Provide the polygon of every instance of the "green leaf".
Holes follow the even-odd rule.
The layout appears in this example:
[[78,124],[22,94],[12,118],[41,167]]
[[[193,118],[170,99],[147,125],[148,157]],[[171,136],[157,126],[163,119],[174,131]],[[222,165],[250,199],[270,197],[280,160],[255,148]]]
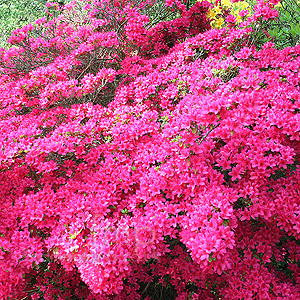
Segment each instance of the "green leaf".
[[229,225],[229,219],[224,219],[222,223],[223,227],[224,225],[225,227]]
[[130,211],[126,208],[120,211],[125,215],[127,215],[129,212]]
[[288,11],[286,11],[282,14],[283,16],[283,18],[287,21],[291,21],[292,20],[291,15]]
[[300,35],[300,25],[298,24],[294,25],[294,24],[289,25],[291,26],[291,32],[293,36],[295,36]]

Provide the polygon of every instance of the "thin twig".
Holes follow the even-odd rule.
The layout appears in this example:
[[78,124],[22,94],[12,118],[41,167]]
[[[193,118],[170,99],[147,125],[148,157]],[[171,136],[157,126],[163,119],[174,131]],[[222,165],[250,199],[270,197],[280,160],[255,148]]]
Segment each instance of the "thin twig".
[[150,284],[150,281],[149,281],[144,289],[142,293],[142,297],[144,295],[148,288]]
[[201,144],[210,133],[220,125],[220,123],[216,124],[218,125],[213,125],[213,126],[201,139],[198,144],[201,145]]

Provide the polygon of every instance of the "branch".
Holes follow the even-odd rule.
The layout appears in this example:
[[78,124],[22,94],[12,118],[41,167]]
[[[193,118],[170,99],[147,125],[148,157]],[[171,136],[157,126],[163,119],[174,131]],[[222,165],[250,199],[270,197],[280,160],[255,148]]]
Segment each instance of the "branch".
[[198,144],[201,145],[201,144],[210,133],[220,125],[220,123],[217,124],[219,125],[213,125],[213,126],[201,139]]

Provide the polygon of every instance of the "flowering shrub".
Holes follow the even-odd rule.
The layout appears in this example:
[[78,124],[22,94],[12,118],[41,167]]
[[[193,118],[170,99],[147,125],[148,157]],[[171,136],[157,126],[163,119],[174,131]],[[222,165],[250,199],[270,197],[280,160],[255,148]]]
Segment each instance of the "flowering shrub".
[[300,228],[299,223],[300,191],[300,113],[299,67],[300,59],[300,46],[277,51],[272,43],[266,43],[260,51],[247,45],[252,32],[251,23],[261,18],[276,18],[275,2],[258,1],[253,14],[244,24],[233,20],[224,28],[210,28],[206,15],[212,6],[209,2],[197,3],[189,9],[179,1],[166,1],[166,18],[156,25],[155,17],[146,14],[156,3],[141,1],[101,1],[72,3],[64,8],[61,14],[49,21],[43,19],[16,31],[9,41],[18,47],[1,51],[0,104],[0,146],[1,218],[0,225],[1,269],[0,295],[5,299],[140,299],[300,299]]

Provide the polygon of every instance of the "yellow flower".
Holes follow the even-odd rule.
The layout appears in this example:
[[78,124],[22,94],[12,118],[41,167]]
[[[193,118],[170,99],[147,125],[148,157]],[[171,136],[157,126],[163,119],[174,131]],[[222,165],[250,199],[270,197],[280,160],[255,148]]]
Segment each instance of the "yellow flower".
[[231,0],[221,0],[221,4],[223,8],[224,7],[226,9],[228,9],[232,7],[232,3]]
[[236,15],[237,23],[241,23],[242,21],[242,19],[240,15],[238,14]]
[[[226,10],[230,10],[231,14],[233,14],[237,19],[238,23],[242,22],[244,18],[239,14],[240,12],[244,10],[248,10],[248,12],[247,17],[251,16],[251,7],[247,1],[241,1],[233,3],[232,0],[222,0],[219,2],[218,1],[214,0],[206,0],[213,4],[217,3],[218,2],[218,4],[208,11],[207,16],[208,18],[211,22],[211,26],[214,28],[221,28],[223,27],[225,22],[224,18],[220,17],[221,14],[223,17],[223,12]],[[198,0],[198,2],[201,2],[205,0],[203,0]]]
[[215,14],[214,10],[209,10],[209,12],[207,14],[208,19],[210,19],[210,20],[215,18],[216,16],[216,12]]
[[[278,9],[276,8],[281,8],[282,6],[280,2],[273,7],[275,8]],[[299,1],[298,2],[299,4]]]
[[219,4],[217,5],[219,6],[214,7],[214,10],[216,14],[220,14],[222,11],[222,10]]
[[214,24],[215,28],[221,28],[224,23],[224,19],[222,18],[218,18],[215,22]]
[[235,3],[234,8],[236,10],[241,11],[245,9],[249,8],[250,4],[249,6],[248,2],[244,1],[240,1],[240,2]]
[[248,10],[250,12],[246,15],[248,16],[252,16],[251,15],[250,11],[251,13],[250,5],[245,1],[239,1],[241,2],[234,3],[233,6],[232,10],[234,15],[236,16],[237,20],[238,23],[242,22],[242,18],[239,13],[244,10]]

